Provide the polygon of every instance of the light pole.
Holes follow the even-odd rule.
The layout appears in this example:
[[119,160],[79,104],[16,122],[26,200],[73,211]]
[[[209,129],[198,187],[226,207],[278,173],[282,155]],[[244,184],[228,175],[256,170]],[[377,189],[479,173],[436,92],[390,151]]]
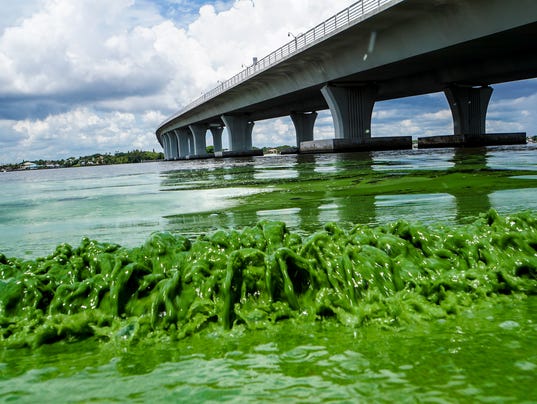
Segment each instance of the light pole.
[[302,34],[301,33],[296,36],[291,32],[288,32],[288,37],[293,37],[295,46],[295,52],[298,48],[298,36],[299,38]]

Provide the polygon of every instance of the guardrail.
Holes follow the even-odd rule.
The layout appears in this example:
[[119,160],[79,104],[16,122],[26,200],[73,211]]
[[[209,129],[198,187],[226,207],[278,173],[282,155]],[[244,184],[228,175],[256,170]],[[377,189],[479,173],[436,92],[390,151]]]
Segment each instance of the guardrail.
[[370,15],[378,12],[382,6],[394,0],[360,0],[311,29],[306,32],[295,37],[290,41],[275,51],[264,57],[231,78],[221,83],[216,87],[207,92],[183,108],[177,113],[163,122],[160,127],[186,112],[247,80],[253,76],[302,51],[316,43],[326,39],[339,31],[364,19]]

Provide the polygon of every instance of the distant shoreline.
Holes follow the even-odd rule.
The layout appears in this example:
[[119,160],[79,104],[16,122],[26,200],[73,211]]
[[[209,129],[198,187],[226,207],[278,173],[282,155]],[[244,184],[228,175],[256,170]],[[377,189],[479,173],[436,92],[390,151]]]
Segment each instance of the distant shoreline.
[[[105,154],[98,153],[93,155],[75,158],[74,156],[64,160],[44,160],[26,161],[16,164],[10,164],[0,165],[0,172],[35,170],[77,167],[124,164],[143,163],[161,161],[165,161],[164,152],[146,151],[135,150],[127,152],[117,152],[113,155],[109,153]],[[264,154],[279,154],[284,150],[292,147],[285,145],[274,147],[263,147]],[[527,143],[532,144],[537,143],[537,136],[527,136]]]
[[0,172],[35,170],[63,168],[123,164],[150,162],[164,160],[164,155],[162,152],[148,151],[134,150],[127,152],[117,152],[114,154],[101,154],[99,153],[88,156],[78,157],[79,158],[71,157],[60,160],[45,160],[25,161],[15,164],[0,165]]

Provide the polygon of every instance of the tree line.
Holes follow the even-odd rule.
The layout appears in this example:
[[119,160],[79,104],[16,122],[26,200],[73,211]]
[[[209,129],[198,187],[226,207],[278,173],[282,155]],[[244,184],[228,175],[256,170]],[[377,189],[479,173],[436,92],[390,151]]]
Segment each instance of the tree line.
[[123,152],[107,153],[103,154],[99,153],[87,156],[74,157],[70,157],[66,159],[56,160],[48,160],[40,159],[32,161],[26,161],[16,164],[9,164],[0,166],[0,171],[9,171],[27,169],[36,169],[57,168],[76,167],[100,165],[125,164],[132,163],[137,163],[160,160],[164,159],[164,155],[162,152],[134,150],[133,151]]

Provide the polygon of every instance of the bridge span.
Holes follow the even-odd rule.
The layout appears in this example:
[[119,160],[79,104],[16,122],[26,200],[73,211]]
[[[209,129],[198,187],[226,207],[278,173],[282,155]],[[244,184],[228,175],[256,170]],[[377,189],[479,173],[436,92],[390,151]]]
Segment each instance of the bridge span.
[[[199,98],[163,122],[156,132],[157,139],[163,147],[166,159],[197,158],[206,157],[206,135],[210,129],[216,156],[256,154],[252,147],[252,131],[256,121],[290,115],[295,127],[297,148],[301,152],[398,148],[411,148],[411,137],[371,137],[371,120],[374,103],[378,101],[444,91],[451,110],[454,124],[454,135],[419,139],[419,147],[525,142],[525,134],[513,134],[509,136],[486,134],[485,125],[487,108],[493,89],[492,84],[537,77],[537,0],[518,0],[514,3],[503,0],[361,0],[289,42]],[[313,140],[313,130],[317,111],[330,109],[334,121],[335,139]],[[225,126],[229,136],[229,151],[222,151],[222,133]]]

